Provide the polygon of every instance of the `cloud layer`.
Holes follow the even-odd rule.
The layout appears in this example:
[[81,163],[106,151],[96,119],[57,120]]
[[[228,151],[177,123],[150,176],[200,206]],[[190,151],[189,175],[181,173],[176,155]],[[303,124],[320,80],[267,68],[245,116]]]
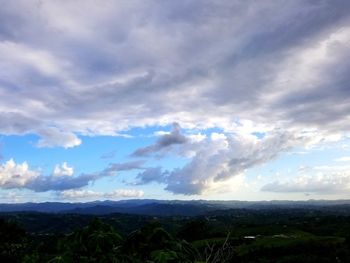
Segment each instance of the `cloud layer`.
[[66,190],[59,193],[59,196],[65,199],[75,200],[82,199],[99,199],[103,198],[107,199],[134,198],[139,198],[143,197],[144,193],[143,191],[134,189],[116,189],[116,190],[109,192],[99,192],[88,190]]
[[0,12],[0,69],[0,92],[2,100],[0,130],[1,134],[20,134],[33,133],[39,135],[38,147],[72,147],[80,144],[79,134],[98,135],[115,135],[131,127],[177,122],[186,128],[201,127],[219,127],[228,131],[235,129],[233,122],[238,119],[248,119],[259,125],[272,125],[284,129],[316,128],[322,131],[349,131],[349,76],[350,4],[347,0],[325,1],[290,1],[286,2],[266,1],[262,3],[243,1],[163,1],[131,2],[109,1],[99,4],[94,1],[19,1],[11,3],[6,2]]
[[305,193],[328,194],[341,194],[348,193],[350,189],[350,172],[349,166],[323,166],[319,167],[310,167],[307,169],[303,169],[302,173],[295,177],[285,180],[278,180],[274,182],[264,185],[261,190],[269,192],[286,193]]

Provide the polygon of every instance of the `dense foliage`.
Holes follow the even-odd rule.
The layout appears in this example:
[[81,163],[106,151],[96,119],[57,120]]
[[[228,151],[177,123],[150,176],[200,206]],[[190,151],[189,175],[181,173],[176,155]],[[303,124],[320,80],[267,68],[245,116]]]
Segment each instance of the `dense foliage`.
[[205,216],[197,217],[153,217],[130,215],[114,214],[97,217],[86,215],[63,214],[23,213],[10,213],[1,215],[0,224],[0,262],[123,262],[127,263],[136,262],[158,263],[165,262],[278,262],[282,263],[289,262],[350,262],[350,216],[310,210],[286,209],[269,209],[267,210],[235,210],[211,213]]

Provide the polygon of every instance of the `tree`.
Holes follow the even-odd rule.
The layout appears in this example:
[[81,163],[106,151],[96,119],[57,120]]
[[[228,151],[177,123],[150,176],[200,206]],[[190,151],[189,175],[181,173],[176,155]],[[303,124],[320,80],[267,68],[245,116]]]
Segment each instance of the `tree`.
[[28,245],[26,232],[14,222],[4,220],[0,218],[0,262],[12,263],[13,262],[22,262],[22,259],[24,256]]
[[60,241],[59,249],[62,253],[62,256],[55,258],[53,262],[70,262],[71,260],[74,262],[117,262],[118,251],[122,242],[122,237],[109,225],[96,218],[91,221],[88,226],[81,230],[76,231],[62,240]]

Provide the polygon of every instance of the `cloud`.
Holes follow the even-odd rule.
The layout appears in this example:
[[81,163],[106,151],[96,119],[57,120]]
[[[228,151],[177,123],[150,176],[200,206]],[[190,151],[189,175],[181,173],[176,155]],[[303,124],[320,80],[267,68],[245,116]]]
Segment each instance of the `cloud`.
[[120,171],[125,171],[135,169],[143,169],[142,167],[143,161],[138,161],[122,163],[114,163],[108,165],[104,170],[94,173],[75,175],[73,175],[74,169],[65,162],[61,165],[56,165],[53,170],[52,174],[48,175],[44,175],[38,170],[30,170],[30,169],[26,161],[21,164],[16,164],[12,159],[0,166],[0,188],[5,189],[28,189],[36,192],[59,191],[82,188],[92,182],[104,177],[115,176]]
[[[78,135],[116,135],[133,127],[142,127],[156,125],[168,125],[175,121],[186,129],[198,128],[203,129],[216,127],[228,132],[235,128],[233,124],[237,119],[250,120],[256,127],[268,126],[286,131],[313,128],[320,132],[345,132],[349,130],[349,44],[349,2],[344,0],[329,1],[302,1],[253,3],[248,1],[216,1],[194,2],[182,1],[117,2],[109,1],[97,6],[94,1],[50,2],[15,1],[0,10],[0,73],[1,115],[0,134],[36,134],[41,137],[38,143],[40,147],[72,147],[81,144]],[[152,154],[154,148],[142,149],[139,154]],[[167,141],[160,142],[154,146],[166,149]]]
[[60,130],[55,127],[46,127],[44,123],[37,119],[22,113],[8,111],[10,112],[0,112],[1,121],[0,122],[0,129],[2,134],[9,135],[18,135],[33,134],[37,134],[40,138],[37,144],[38,147],[50,147],[61,146],[65,148],[73,147],[81,144],[81,140],[73,133]]
[[142,197],[145,193],[141,190],[133,189],[116,189],[116,190],[109,192],[98,192],[90,190],[66,190],[59,193],[59,196],[65,199],[75,200],[80,199],[94,199],[98,198],[99,199],[103,198],[110,199],[131,198],[138,198]]
[[187,143],[180,146],[184,148],[179,150],[186,156],[188,151],[192,151],[194,155],[190,157],[188,163],[182,167],[174,169],[170,171],[164,171],[159,167],[153,167],[147,168],[138,174],[136,184],[146,184],[150,182],[157,182],[165,185],[165,189],[176,194],[183,194],[187,195],[202,194],[218,189],[218,186],[222,186],[227,182],[238,176],[242,176],[247,169],[260,165],[278,156],[281,152],[285,152],[297,145],[304,145],[309,139],[292,134],[287,134],[276,131],[261,138],[253,135],[241,134],[228,134],[212,133],[211,136],[199,141],[193,141],[187,140]]
[[274,182],[264,185],[260,190],[268,192],[287,193],[305,193],[328,194],[340,194],[347,193],[350,189],[350,174],[348,166],[325,166],[323,167],[313,167],[302,171],[299,175],[294,178],[287,179],[283,180],[278,180]]
[[4,159],[2,152],[3,146],[1,142],[0,143],[0,161],[2,161],[3,157]]
[[172,192],[190,195],[193,194],[202,194],[209,191],[217,185],[234,177],[239,175],[244,174],[245,170],[264,163],[274,158],[283,151],[289,150],[292,146],[292,135],[278,134],[269,135],[261,139],[251,135],[225,135],[213,133],[210,139],[207,140],[196,153],[196,154],[184,167],[175,169],[168,174],[167,179],[167,184],[166,189]]
[[16,164],[11,158],[10,160],[0,166],[0,187],[3,189],[21,188],[25,187],[28,183],[38,178],[39,174],[38,172],[30,170],[28,165],[25,161],[21,164]]
[[61,166],[57,165],[55,167],[52,174],[54,176],[72,176],[74,172],[73,167],[69,167],[65,161]]
[[[322,135],[312,130],[308,130],[289,132],[278,130],[271,130],[261,133],[253,133],[252,124],[249,122],[241,122],[236,124],[237,126],[236,133],[223,133],[213,132],[208,136],[200,136],[199,141],[196,135],[193,140],[193,135],[183,135],[178,132],[175,136],[183,138],[176,148],[167,148],[166,154],[171,155],[176,154],[188,159],[188,161],[183,167],[179,167],[172,170],[165,170],[160,167],[148,167],[138,173],[135,184],[146,184],[152,182],[156,182],[165,185],[165,190],[169,191],[176,194],[195,195],[199,195],[215,191],[220,187],[223,188],[225,182],[237,182],[240,180],[232,180],[236,177],[242,177],[247,170],[265,163],[277,157],[284,152],[287,152],[296,147],[303,148],[311,148],[312,146],[339,140],[336,134]],[[158,147],[160,141],[166,136],[174,137],[174,131],[163,135],[153,144],[140,149],[148,153],[148,149],[152,149],[153,154],[160,152],[165,153],[162,147]],[[180,131],[180,126],[178,125],[176,130]]]
[[345,156],[335,159],[336,162],[349,162],[350,160],[350,156]]
[[6,192],[1,194],[0,197],[0,199],[3,201],[1,202],[11,203],[15,203],[24,202],[26,200],[24,196],[13,191],[9,191],[11,192]]
[[[33,190],[37,192],[43,192],[51,190],[58,191],[81,188],[86,186],[90,183],[105,177],[117,176],[117,172],[138,169],[143,169],[142,166],[144,161],[140,160],[136,161],[121,163],[113,163],[109,164],[106,168],[100,171],[93,173],[81,174],[76,176],[70,175],[62,176],[58,176],[54,174],[47,176],[42,175],[38,177],[34,180],[31,181],[24,187]],[[66,167],[66,173],[73,168]],[[62,168],[65,169],[63,164]]]
[[0,128],[3,134],[8,135],[14,134],[17,135],[21,135],[31,131],[35,127],[36,127],[41,124],[37,119],[30,117],[26,116],[26,115],[21,113],[8,111],[9,112],[5,112],[1,111],[0,114],[1,119],[0,124]]
[[42,129],[38,131],[38,133],[41,137],[41,138],[38,142],[38,147],[50,147],[61,146],[65,148],[68,148],[76,146],[81,144],[81,140],[73,133],[69,132],[63,132],[55,128],[45,128],[47,129]]
[[119,171],[123,171],[144,169],[144,165],[145,161],[143,160],[136,160],[138,161],[133,161],[121,163],[112,163],[108,165],[105,169],[98,173],[100,177],[101,176],[112,175]]
[[136,184],[143,185],[141,184],[146,184],[152,182],[157,182],[161,183],[164,182],[164,174],[161,167],[148,167],[142,172],[138,173],[137,178]]
[[149,155],[160,152],[163,152],[167,150],[170,150],[172,146],[183,144],[187,142],[187,137],[181,134],[181,128],[179,124],[178,123],[174,123],[172,129],[170,133],[166,133],[159,136],[155,143],[146,147],[137,149],[137,150],[132,153],[132,156],[136,157],[140,157]]
[[63,191],[61,190],[80,188],[86,186],[90,183],[100,178],[100,177],[95,174],[83,174],[76,176],[60,176],[46,175],[42,175],[33,180],[30,181],[25,185],[20,188],[24,188],[32,190],[36,192],[44,192],[53,190],[54,191]]
[[51,175],[47,176],[42,175],[39,171],[30,169],[26,161],[21,164],[17,164],[11,159],[5,163],[0,166],[0,188],[5,189],[29,189],[37,192],[41,192],[51,190],[60,190],[81,187],[87,185],[91,181],[97,179],[97,177],[93,175],[83,175],[75,177],[72,176],[73,168],[70,167],[69,168],[65,162],[61,167],[57,165]]

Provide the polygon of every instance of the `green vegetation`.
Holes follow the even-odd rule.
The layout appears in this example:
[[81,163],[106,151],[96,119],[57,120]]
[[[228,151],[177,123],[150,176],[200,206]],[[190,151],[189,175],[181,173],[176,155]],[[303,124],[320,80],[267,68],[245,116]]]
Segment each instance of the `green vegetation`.
[[0,262],[125,262],[148,263],[195,262],[199,263],[210,262],[278,262],[282,263],[291,262],[350,262],[350,219],[349,215],[344,215],[293,209],[271,209],[267,210],[233,210],[222,212],[215,212],[201,217],[159,217],[113,214],[96,217],[89,215],[29,213],[2,213],[0,221]]

